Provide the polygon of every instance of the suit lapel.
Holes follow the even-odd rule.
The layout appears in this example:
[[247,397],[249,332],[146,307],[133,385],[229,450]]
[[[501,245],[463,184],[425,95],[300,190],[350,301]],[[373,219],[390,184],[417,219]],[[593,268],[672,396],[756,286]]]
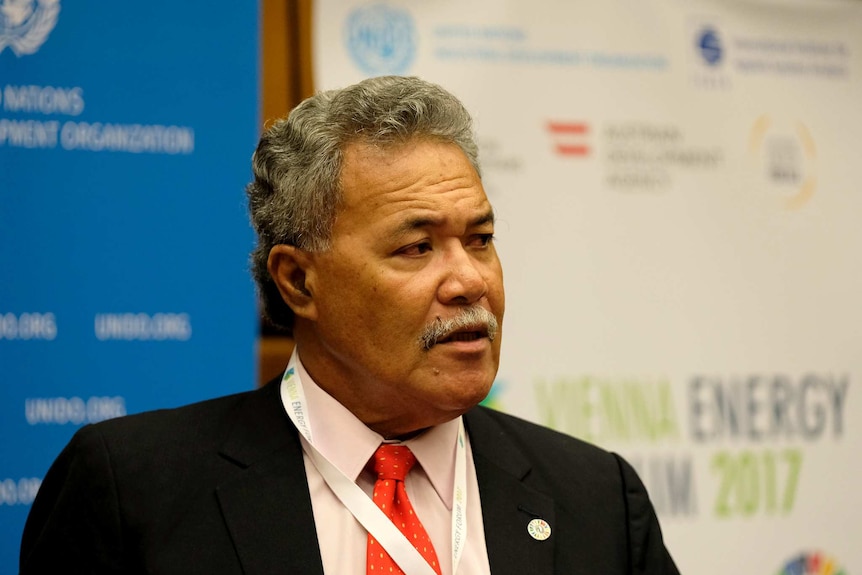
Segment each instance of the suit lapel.
[[528,533],[528,525],[532,519],[542,519],[550,525],[552,530],[555,523],[554,501],[528,484],[531,465],[518,447],[510,441],[501,428],[481,409],[475,409],[465,415],[465,423],[469,435],[480,493],[486,542],[491,572],[495,575],[530,573],[547,574],[554,572],[554,535],[545,540],[537,540]]
[[220,454],[242,469],[236,476],[216,489],[221,510],[246,575],[257,575],[294,572],[313,575],[324,575],[322,566],[300,443],[297,432],[284,413],[278,390],[279,386],[275,381],[253,395],[238,410],[233,428]]

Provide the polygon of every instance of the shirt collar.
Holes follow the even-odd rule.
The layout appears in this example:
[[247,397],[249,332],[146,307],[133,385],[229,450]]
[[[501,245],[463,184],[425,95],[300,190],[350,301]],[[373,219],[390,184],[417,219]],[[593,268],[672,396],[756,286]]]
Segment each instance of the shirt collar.
[[[296,350],[294,350],[294,361],[303,386],[314,444],[318,451],[351,480],[355,482],[380,444],[384,441],[383,437],[366,426],[356,416],[320,387],[307,372]],[[460,417],[429,429],[420,435],[404,442],[411,450],[439,496],[448,508],[452,508],[456,446]]]
[[441,500],[445,503],[448,509],[452,510],[455,472],[456,445],[459,429],[460,415],[459,417],[431,428],[419,436],[410,439],[404,442],[412,451],[428,477]]

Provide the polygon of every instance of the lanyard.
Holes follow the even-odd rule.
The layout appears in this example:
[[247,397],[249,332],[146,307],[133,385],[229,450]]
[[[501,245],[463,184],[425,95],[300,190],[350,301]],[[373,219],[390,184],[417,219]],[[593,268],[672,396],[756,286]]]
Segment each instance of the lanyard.
[[[362,489],[318,451],[313,442],[309,415],[301,380],[296,365],[298,355],[294,352],[282,379],[280,393],[286,412],[304,439],[303,448],[334,494],[368,532],[372,534],[407,575],[436,575],[434,570],[403,534],[366,494]],[[463,421],[459,419],[459,427],[456,445],[455,482],[453,494],[451,541],[452,545],[452,575],[456,574],[466,539],[466,460],[465,433]]]

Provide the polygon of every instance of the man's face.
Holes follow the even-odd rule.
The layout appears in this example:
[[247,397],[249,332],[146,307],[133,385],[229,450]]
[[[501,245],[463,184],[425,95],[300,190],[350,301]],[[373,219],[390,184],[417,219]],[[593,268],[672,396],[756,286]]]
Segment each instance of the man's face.
[[390,438],[450,420],[478,403],[487,395],[498,368],[501,341],[500,332],[489,338],[487,322],[474,322],[453,334],[445,333],[428,350],[422,342],[423,332],[437,320],[449,320],[472,305],[485,309],[502,325],[504,302],[502,270],[492,239],[494,229],[493,212],[477,174],[463,152],[456,145],[421,139],[386,151],[357,142],[345,148],[342,176],[343,204],[333,225],[331,250],[312,254],[305,285],[313,297],[315,313],[307,324],[309,337],[297,333],[297,343],[303,362],[317,382],[370,427]]

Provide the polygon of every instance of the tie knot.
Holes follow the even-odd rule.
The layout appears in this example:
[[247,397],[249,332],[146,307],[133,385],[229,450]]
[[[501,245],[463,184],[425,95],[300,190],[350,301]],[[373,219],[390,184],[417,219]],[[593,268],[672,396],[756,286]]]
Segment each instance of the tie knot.
[[409,448],[402,445],[388,444],[383,444],[374,452],[374,470],[377,474],[379,479],[387,479],[400,481],[404,481],[406,475],[416,462],[415,457]]

